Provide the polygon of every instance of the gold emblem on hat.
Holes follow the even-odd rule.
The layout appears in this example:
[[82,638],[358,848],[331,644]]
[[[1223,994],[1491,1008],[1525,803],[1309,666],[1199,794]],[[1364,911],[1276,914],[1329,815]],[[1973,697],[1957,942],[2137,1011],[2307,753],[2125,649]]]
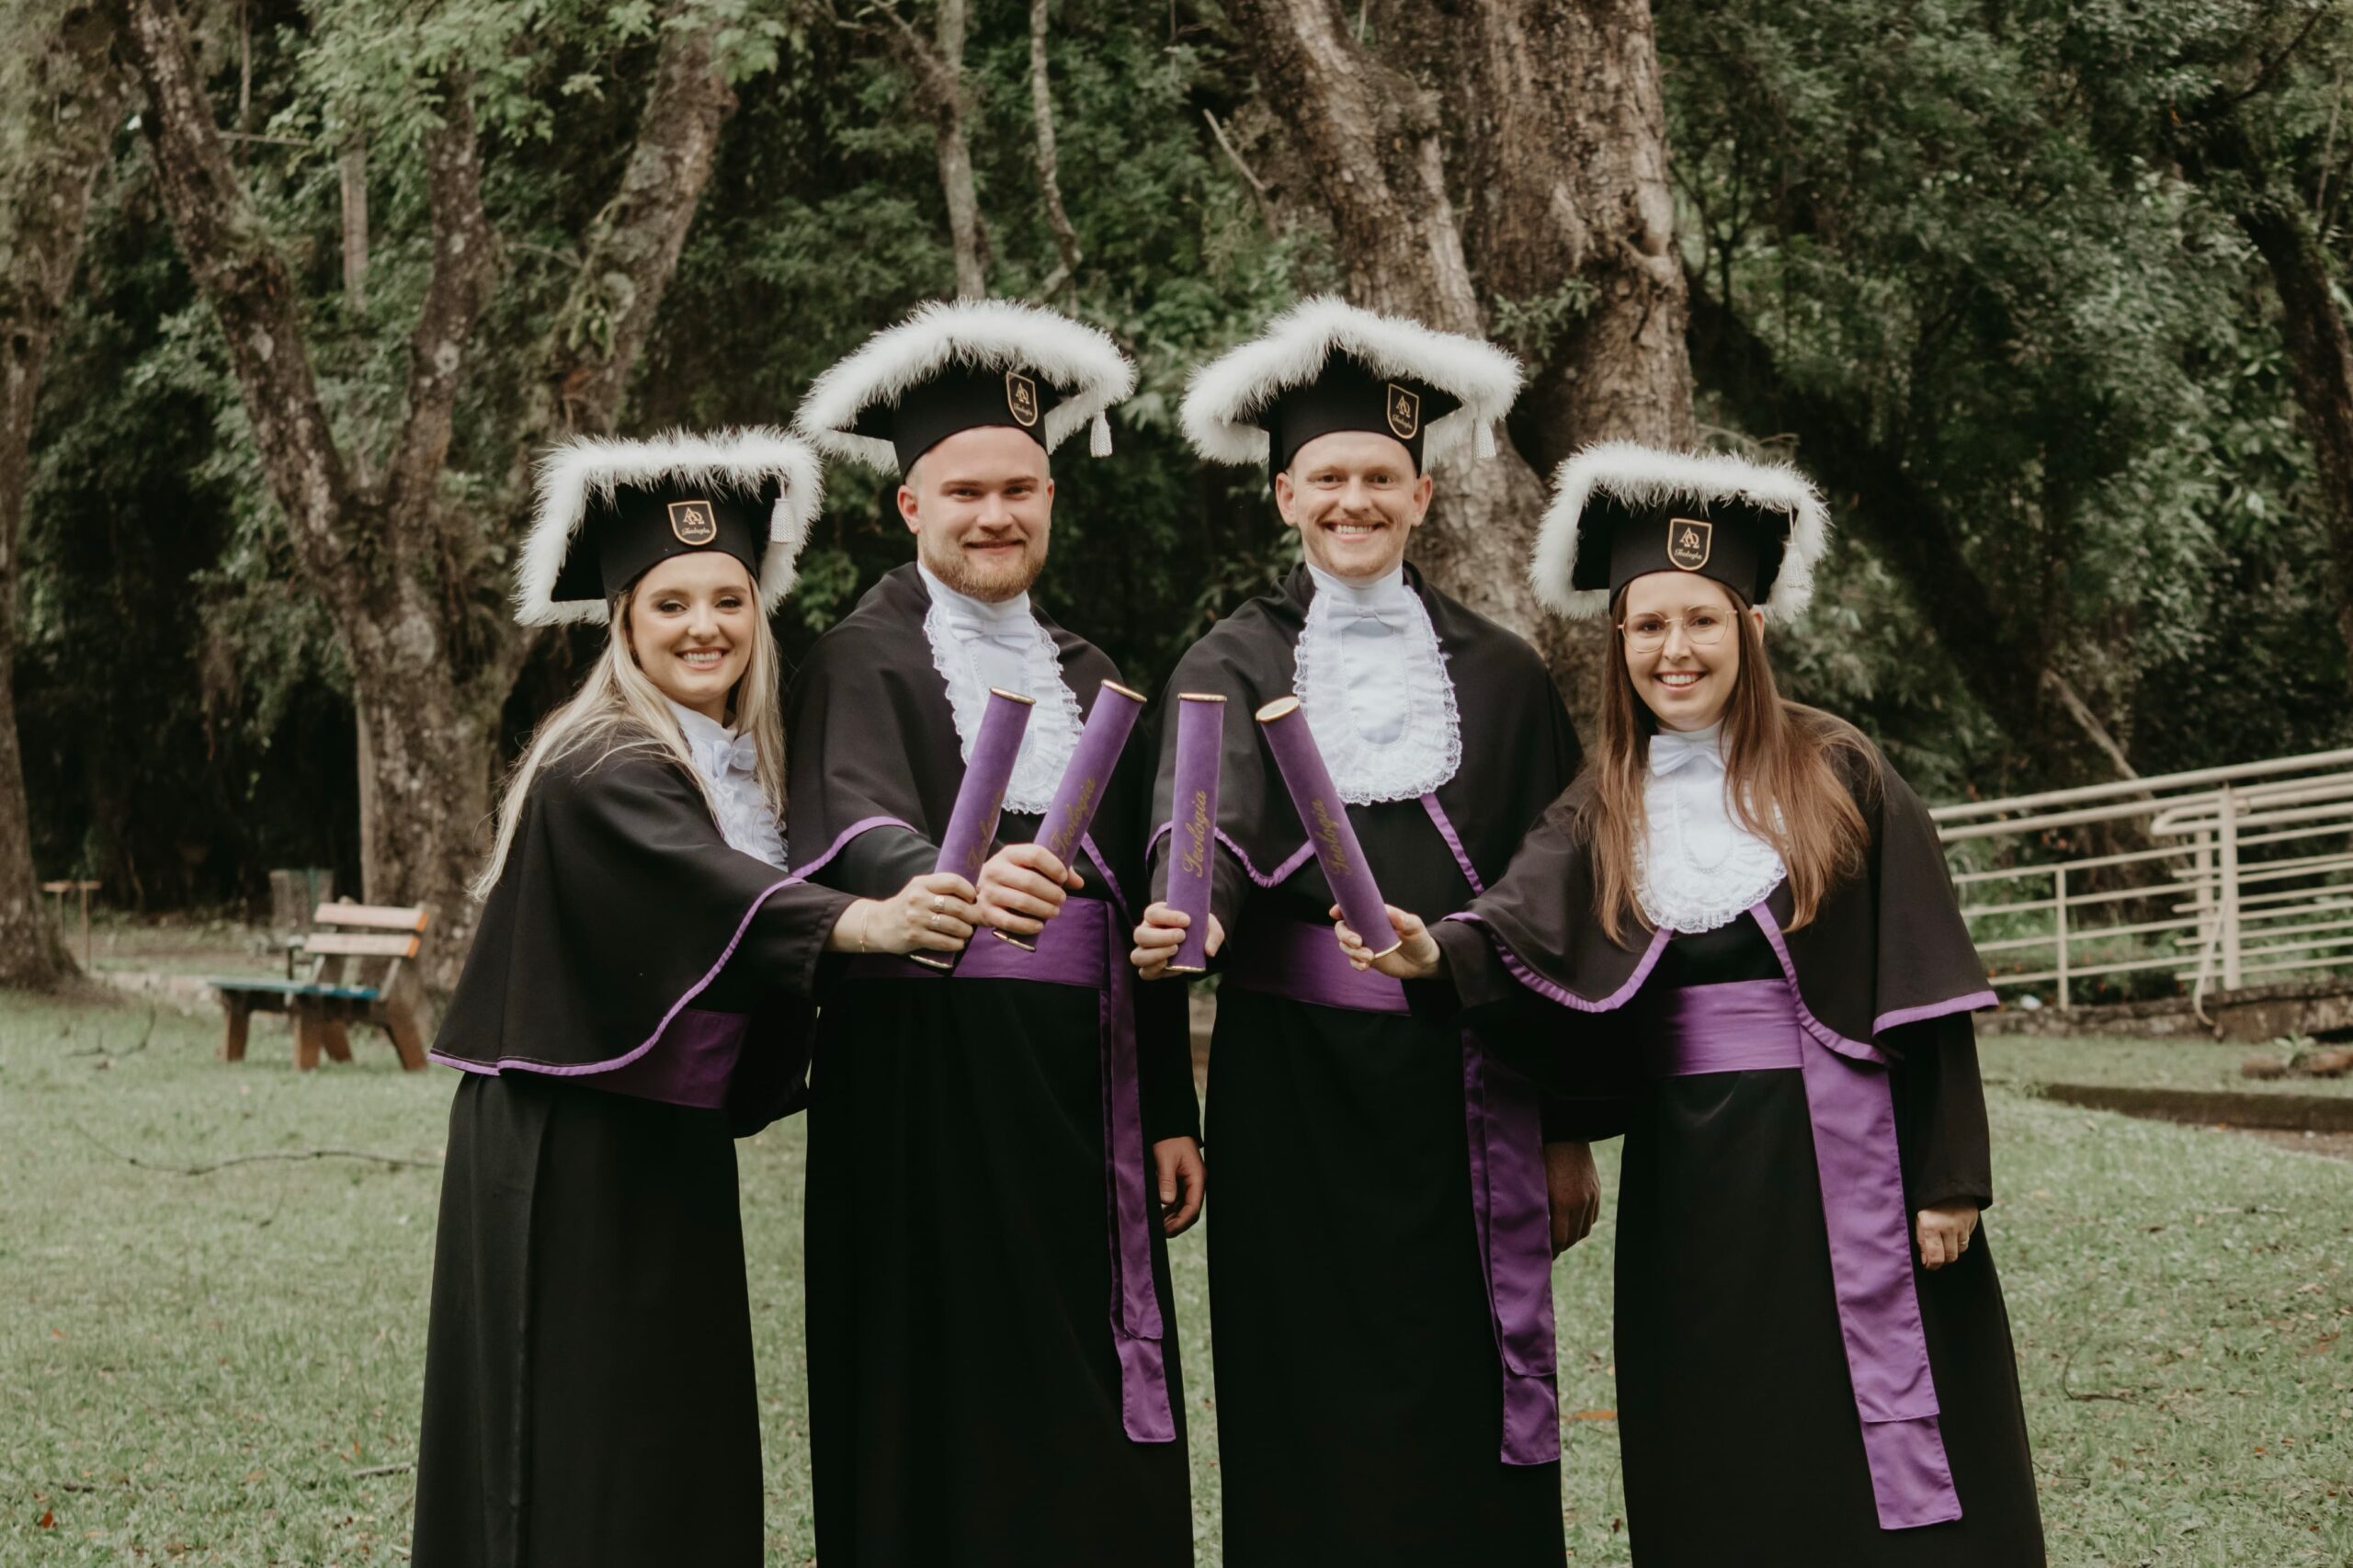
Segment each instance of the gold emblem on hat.
[[1391,430],[1401,440],[1411,440],[1419,431],[1420,396],[1392,381],[1386,388],[1386,418]]
[[1009,413],[1017,424],[1024,427],[1035,426],[1040,412],[1036,385],[1030,378],[1017,371],[1006,370],[1006,394]]
[[691,548],[699,548],[710,544],[715,539],[718,531],[711,504],[705,500],[688,500],[670,503],[667,508],[671,529],[680,542]]
[[1709,562],[1712,545],[1712,525],[1709,521],[1683,518],[1672,518],[1667,525],[1666,554],[1671,565],[1685,571],[1699,571]]

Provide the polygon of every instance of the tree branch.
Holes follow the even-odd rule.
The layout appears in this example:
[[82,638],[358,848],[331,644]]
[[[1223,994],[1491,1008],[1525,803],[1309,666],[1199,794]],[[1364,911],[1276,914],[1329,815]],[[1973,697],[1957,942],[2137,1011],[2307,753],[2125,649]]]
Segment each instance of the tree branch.
[[312,1161],[333,1158],[353,1159],[399,1168],[438,1169],[442,1162],[334,1147],[317,1147],[290,1151],[253,1153],[195,1165],[180,1165],[148,1160],[116,1150],[75,1122],[74,1130],[92,1144],[122,1163],[142,1169],[188,1176],[202,1176],[233,1166],[260,1163]]
[[292,278],[231,165],[191,55],[182,20],[171,0],[128,0],[124,40],[148,98],[142,123],[158,176],[158,185],[184,258],[222,327],[265,473],[314,586],[330,606],[347,614],[360,597],[361,585],[349,568],[350,544],[340,526],[350,499],[349,480],[316,387]]
[[916,79],[922,111],[934,125],[936,158],[949,220],[959,298],[978,298],[986,295],[987,244],[980,215],[970,151],[963,125],[967,109],[962,64],[970,0],[940,0],[933,37],[928,40],[887,0],[875,0],[874,8],[892,25],[892,41]]
[[710,28],[666,28],[636,142],[617,193],[591,224],[578,279],[559,315],[551,348],[549,382],[553,392],[556,421],[566,429],[598,433],[612,430],[620,415],[627,383],[646,342],[713,166],[722,128],[734,99],[715,65]]
[[1041,291],[1051,294],[1064,281],[1074,278],[1082,256],[1075,232],[1064,208],[1058,179],[1058,160],[1048,71],[1048,0],[1030,0],[1030,83],[1038,168],[1048,215],[1060,257],[1060,269]]
[[452,415],[467,345],[488,304],[498,276],[498,240],[483,205],[479,155],[469,78],[460,72],[443,80],[441,120],[426,137],[424,148],[433,244],[432,272],[411,340],[407,413],[385,481],[388,508],[401,518],[432,509],[452,435]]

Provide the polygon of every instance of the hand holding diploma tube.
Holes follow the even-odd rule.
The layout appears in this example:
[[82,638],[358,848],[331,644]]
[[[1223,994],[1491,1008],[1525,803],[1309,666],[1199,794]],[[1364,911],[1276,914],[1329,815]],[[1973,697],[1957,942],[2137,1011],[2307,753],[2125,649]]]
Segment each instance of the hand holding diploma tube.
[[[1256,717],[1345,920],[1355,931],[1378,937],[1392,932],[1386,907],[1296,697],[1284,697],[1259,709]],[[1377,960],[1396,949],[1393,938],[1370,956]]]
[[[993,687],[975,737],[947,829],[941,839],[935,870],[953,873],[976,885],[989,858],[989,849],[1033,705],[1032,699]],[[954,961],[915,952],[909,958],[940,970],[951,969]]]
[[[1018,868],[1045,885],[1027,888],[1006,877],[996,880],[1029,895],[1027,910],[995,907],[996,915],[1017,922],[1011,927],[992,926],[994,937],[1026,949],[1033,949],[1029,939],[1059,907],[1061,888],[1054,885],[1071,869],[1146,699],[1141,694],[1108,680],[1102,682],[1077,745],[1032,843],[1051,858],[1052,865],[1023,861]],[[1033,912],[1040,903],[1049,905],[1044,915]]]
[[1355,970],[1371,969],[1396,980],[1430,979],[1445,968],[1444,953],[1421,917],[1393,905],[1385,906],[1385,938],[1391,945],[1382,952],[1375,953],[1335,903],[1329,911],[1342,951]]

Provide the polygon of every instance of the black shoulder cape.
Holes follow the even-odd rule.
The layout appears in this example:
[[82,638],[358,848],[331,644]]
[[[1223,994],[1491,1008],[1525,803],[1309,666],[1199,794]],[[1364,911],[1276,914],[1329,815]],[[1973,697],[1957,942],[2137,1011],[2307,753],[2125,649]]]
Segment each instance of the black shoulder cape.
[[[1846,1043],[1866,1047],[1899,1025],[1995,1005],[1985,971],[1961,919],[1938,838],[1924,804],[1876,748],[1850,731],[1852,762],[1835,760],[1870,829],[1865,871],[1832,889],[1807,926],[1778,934],[1812,1019]],[[1592,787],[1588,778],[1572,785],[1529,835],[1506,876],[1459,918],[1483,928],[1520,983],[1579,1012],[1612,1012],[1634,997],[1671,934],[1654,931],[1639,949],[1611,941],[1595,915],[1595,868],[1574,814]],[[1768,911],[1785,926],[1790,907],[1786,884],[1768,902]],[[1477,957],[1447,931],[1448,957]]]
[[[554,1076],[586,1076],[624,1066],[657,1046],[672,1019],[702,998],[767,911],[761,948],[779,946],[790,967],[813,975],[815,956],[847,897],[795,882],[789,873],[727,846],[697,787],[670,756],[642,743],[602,756],[594,746],[544,767],[529,790],[505,867],[483,910],[479,929],[431,1054],[447,1064],[482,1073],[521,1071]],[[779,986],[756,987],[756,1018],[729,1100],[739,1131],[751,1131],[788,1108],[805,1058],[808,1004]]]

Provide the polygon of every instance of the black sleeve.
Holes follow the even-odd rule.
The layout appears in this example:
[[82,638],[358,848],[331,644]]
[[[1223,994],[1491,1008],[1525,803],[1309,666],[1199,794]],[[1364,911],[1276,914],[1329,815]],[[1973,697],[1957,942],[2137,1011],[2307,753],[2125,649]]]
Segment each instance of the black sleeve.
[[[1254,885],[1247,870],[1231,850],[1220,844],[1211,861],[1211,914],[1229,937],[1235,931],[1239,911]],[[1149,865],[1150,901],[1157,902],[1165,900],[1168,871],[1167,860],[1173,847],[1174,835],[1162,835],[1153,846]],[[1211,958],[1211,970],[1219,968],[1218,958]]]
[[1474,925],[1466,921],[1442,919],[1428,927],[1444,958],[1438,974],[1429,980],[1407,983],[1404,987],[1410,1006],[1415,1015],[1438,1024],[1460,1023],[1472,1030],[1519,1022],[1527,1002],[1539,1001],[1513,977],[1492,941]]
[[1176,983],[1138,982],[1133,987],[1142,1113],[1146,1141],[1152,1142],[1175,1138],[1200,1139],[1200,1119],[1193,1073],[1188,986]]
[[1891,1029],[1886,1040],[1905,1182],[1912,1207],[1918,1209],[1967,1201],[1984,1209],[1993,1202],[1989,1132],[1972,1014],[1961,1012]]
[[814,881],[867,898],[885,898],[896,892],[914,878],[937,869],[938,846],[914,830],[889,825],[873,828],[858,835],[815,874]]

